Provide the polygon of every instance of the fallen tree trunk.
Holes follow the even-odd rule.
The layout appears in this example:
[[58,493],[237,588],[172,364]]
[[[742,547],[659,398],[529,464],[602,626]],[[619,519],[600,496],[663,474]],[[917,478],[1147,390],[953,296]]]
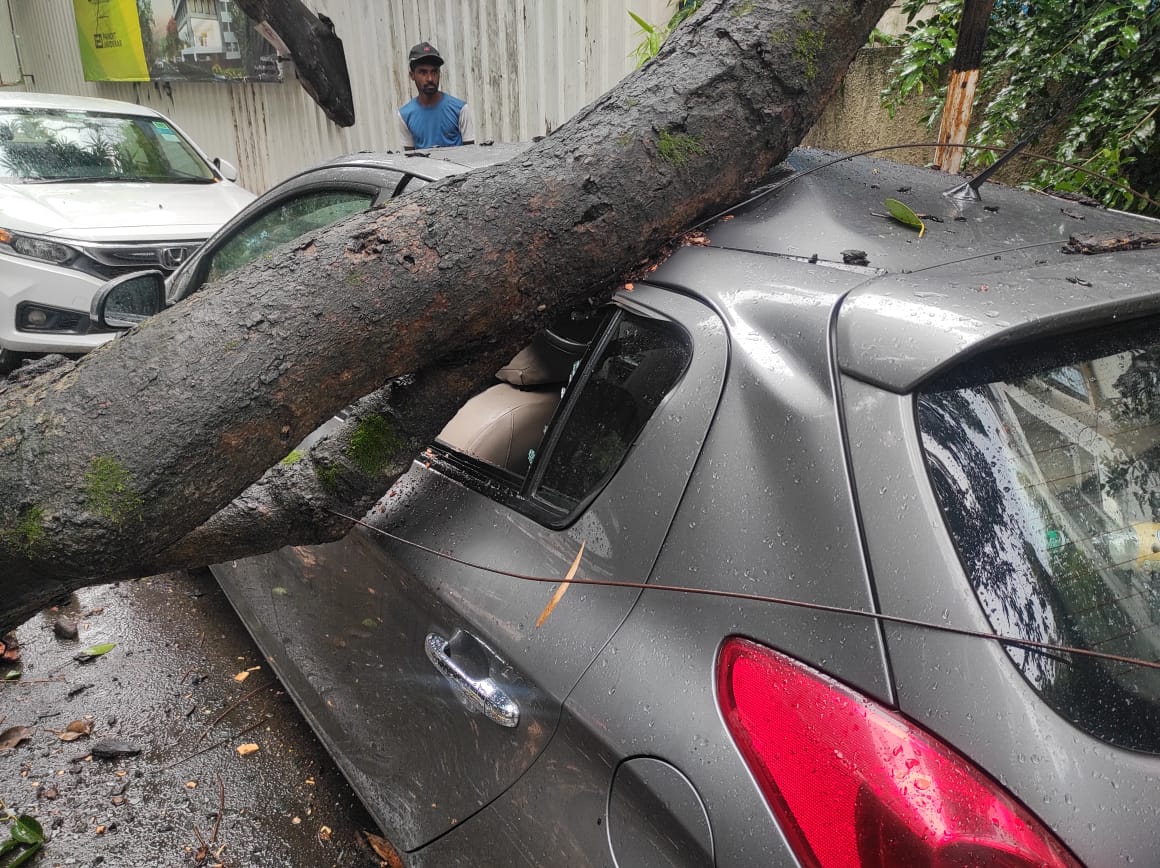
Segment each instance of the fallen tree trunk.
[[341,524],[310,535],[273,500],[248,511],[251,520],[273,532],[229,537],[204,529],[192,544],[181,542],[287,455],[293,446],[335,412],[394,378],[419,375],[402,416],[388,416],[387,454],[367,496],[383,492],[414,455],[414,444],[429,441],[497,359],[514,351],[555,311],[571,309],[608,293],[619,278],[690,224],[739,200],[776,165],[809,129],[889,0],[841,3],[715,0],[684,24],[651,62],[510,163],[448,179],[308,237],[217,282],[80,361],[0,393],[0,592],[6,604],[2,627],[18,622],[57,593],[112,577],[128,577],[195,562],[205,563],[343,532]]

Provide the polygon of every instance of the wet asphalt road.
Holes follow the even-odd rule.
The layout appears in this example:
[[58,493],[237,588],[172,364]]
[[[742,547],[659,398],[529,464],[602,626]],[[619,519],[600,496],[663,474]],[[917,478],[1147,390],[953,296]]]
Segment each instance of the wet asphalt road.
[[[15,632],[21,646],[21,679],[0,685],[0,732],[15,726],[31,727],[31,737],[11,750],[0,750],[0,813],[32,814],[51,838],[33,866],[224,866],[272,868],[279,866],[374,866],[380,864],[363,841],[362,832],[378,830],[273,675],[208,571],[170,574],[79,591],[60,612],[78,621],[79,639],[62,641],[51,629],[56,612],[40,613]],[[139,755],[109,760],[90,758],[90,745],[113,737],[141,750]],[[65,743],[56,735],[74,720],[92,720],[92,736]],[[115,649],[85,665],[73,660],[78,651],[103,642],[117,643]],[[259,750],[243,757],[235,748],[256,743]],[[7,825],[0,825],[0,839],[7,838]]]

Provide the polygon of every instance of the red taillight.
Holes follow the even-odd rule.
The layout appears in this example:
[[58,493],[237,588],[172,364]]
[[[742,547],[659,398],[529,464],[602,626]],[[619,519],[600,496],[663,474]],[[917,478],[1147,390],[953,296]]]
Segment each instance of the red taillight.
[[988,776],[942,742],[892,712],[809,667],[750,641],[735,638],[725,641],[717,666],[718,697],[731,733],[800,861],[809,866],[909,866],[1029,868],[1080,868],[1076,861],[1044,826]]

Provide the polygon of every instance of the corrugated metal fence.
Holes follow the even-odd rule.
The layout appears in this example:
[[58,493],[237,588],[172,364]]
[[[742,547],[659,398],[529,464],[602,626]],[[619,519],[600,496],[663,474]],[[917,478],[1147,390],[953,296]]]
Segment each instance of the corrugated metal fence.
[[431,40],[445,57],[443,89],[470,102],[478,140],[514,141],[549,132],[616,83],[634,66],[629,54],[641,39],[627,9],[652,22],[664,22],[672,11],[666,0],[481,0],[335,0],[321,11],[331,18],[344,45],[355,101],[356,125],[345,129],[331,124],[295,81],[292,63],[283,65],[283,83],[228,83],[117,84],[84,82],[78,51],[72,0],[9,0],[26,90],[106,97],[148,105],[166,113],[209,152],[238,165],[243,185],[259,194],[293,171],[342,153],[370,149],[399,149],[393,111],[414,94],[407,75],[406,54],[411,44]]

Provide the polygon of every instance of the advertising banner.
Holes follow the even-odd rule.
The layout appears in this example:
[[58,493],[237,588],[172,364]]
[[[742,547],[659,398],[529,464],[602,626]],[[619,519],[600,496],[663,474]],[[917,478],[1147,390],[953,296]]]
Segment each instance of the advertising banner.
[[277,52],[232,0],[73,0],[79,44],[86,81],[280,81],[281,75]]
[[136,0],[74,0],[78,39],[85,79],[89,81],[149,81],[149,72],[143,48]]

